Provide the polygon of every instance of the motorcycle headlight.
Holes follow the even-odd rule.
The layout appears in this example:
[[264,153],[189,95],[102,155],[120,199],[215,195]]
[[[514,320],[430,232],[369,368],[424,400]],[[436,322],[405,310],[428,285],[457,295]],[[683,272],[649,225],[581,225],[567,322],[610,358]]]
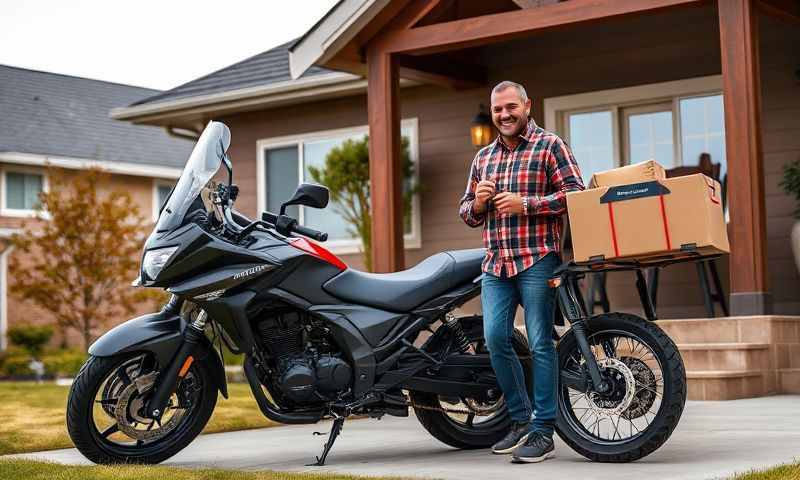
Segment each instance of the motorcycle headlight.
[[143,269],[147,276],[151,280],[155,280],[155,279],[174,253],[179,248],[176,246],[146,251],[143,262]]

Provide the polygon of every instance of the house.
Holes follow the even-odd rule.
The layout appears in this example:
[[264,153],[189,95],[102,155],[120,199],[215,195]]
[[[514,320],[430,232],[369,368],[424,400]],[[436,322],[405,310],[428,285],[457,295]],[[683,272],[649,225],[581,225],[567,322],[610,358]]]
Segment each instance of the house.
[[48,188],[47,165],[77,171],[91,167],[98,167],[110,173],[103,188],[124,189],[130,193],[148,218],[155,219],[159,207],[180,174],[194,144],[184,139],[171,137],[161,128],[132,125],[112,120],[107,113],[111,108],[157,94],[157,90],[0,65],[0,250],[0,349],[6,347],[6,332],[10,324],[46,322],[47,314],[8,295],[8,288],[15,280],[7,275],[8,257],[15,254],[5,239],[20,228],[24,221],[34,216],[38,193]]
[[[112,111],[113,118],[135,123],[198,131],[211,117],[228,123],[234,136],[230,150],[241,194],[237,206],[249,216],[276,207],[296,181],[305,179],[304,166],[321,162],[327,150],[344,139],[369,133],[371,158],[373,221],[373,265],[377,271],[398,270],[441,250],[479,246],[480,233],[463,225],[456,212],[474,150],[470,140],[470,123],[494,84],[507,78],[524,84],[533,100],[533,116],[539,124],[564,136],[573,148],[584,175],[652,157],[670,167],[695,164],[700,153],[710,153],[728,179],[730,256],[718,261],[724,292],[730,292],[731,318],[707,319],[694,265],[673,266],[661,272],[658,305],[662,324],[681,347],[689,372],[690,398],[731,398],[800,390],[800,278],[792,262],[789,238],[794,205],[778,186],[783,164],[800,157],[800,128],[794,120],[800,112],[800,10],[795,3],[772,0],[502,0],[491,2],[440,0],[342,0],[301,38],[158,95]],[[408,137],[423,192],[415,198],[411,226],[402,224],[398,148],[400,135]],[[331,232],[330,248],[355,268],[361,265],[354,240],[342,229],[335,213],[304,209],[305,223]],[[613,310],[641,311],[632,276],[620,273],[608,277],[608,290]]]

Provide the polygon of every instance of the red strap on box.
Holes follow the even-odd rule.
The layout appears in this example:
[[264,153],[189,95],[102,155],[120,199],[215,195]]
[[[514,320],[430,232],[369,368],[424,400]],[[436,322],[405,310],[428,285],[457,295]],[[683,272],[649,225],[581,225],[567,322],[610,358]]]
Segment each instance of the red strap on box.
[[714,180],[710,180],[707,176],[703,176],[703,178],[710,191],[709,196],[712,202],[716,204],[720,203],[719,199],[716,198],[717,196],[716,188]]
[[613,211],[613,202],[608,202],[608,207],[610,224],[612,239],[613,246],[615,255],[615,257],[620,257],[618,246]]
[[[660,208],[666,243],[666,250],[672,250],[671,241],[667,217],[665,208],[664,195],[659,195]],[[608,207],[610,226],[614,253],[616,257],[620,256],[618,245],[616,228],[614,219],[613,206],[613,202],[607,202]]]
[[668,222],[665,210],[664,196],[660,194],[659,199],[663,225],[666,242],[667,250],[672,250],[670,236],[669,231]]

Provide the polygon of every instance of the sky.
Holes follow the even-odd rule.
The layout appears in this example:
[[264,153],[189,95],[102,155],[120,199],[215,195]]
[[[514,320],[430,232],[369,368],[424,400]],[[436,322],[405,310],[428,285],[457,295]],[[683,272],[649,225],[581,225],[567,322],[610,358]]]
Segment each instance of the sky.
[[164,90],[171,88],[291,40],[303,34],[335,4],[337,0],[224,0],[220,1],[198,0],[3,0],[0,4],[0,64],[72,75]]

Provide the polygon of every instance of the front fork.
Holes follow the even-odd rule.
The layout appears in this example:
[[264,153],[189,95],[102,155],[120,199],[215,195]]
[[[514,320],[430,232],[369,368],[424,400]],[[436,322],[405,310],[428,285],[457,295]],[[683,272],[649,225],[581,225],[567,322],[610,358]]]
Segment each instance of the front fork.
[[[587,324],[588,316],[577,282],[578,278],[576,274],[568,272],[552,280],[550,284],[556,287],[558,301],[563,315],[569,321],[577,342],[579,350],[585,361],[587,369],[595,391],[599,393],[607,393],[612,386],[603,378],[596,358],[587,340]],[[582,391],[586,391],[585,379],[566,377],[562,376],[562,380],[571,384]]]
[[[201,309],[194,321],[186,326],[183,333],[183,340],[172,360],[160,374],[156,382],[156,386],[147,407],[147,414],[154,419],[160,419],[164,413],[170,398],[177,388],[178,384],[188,372],[189,368],[194,361],[196,352],[205,335],[204,330],[207,319],[207,313]],[[179,310],[182,303],[174,295],[169,303]]]

